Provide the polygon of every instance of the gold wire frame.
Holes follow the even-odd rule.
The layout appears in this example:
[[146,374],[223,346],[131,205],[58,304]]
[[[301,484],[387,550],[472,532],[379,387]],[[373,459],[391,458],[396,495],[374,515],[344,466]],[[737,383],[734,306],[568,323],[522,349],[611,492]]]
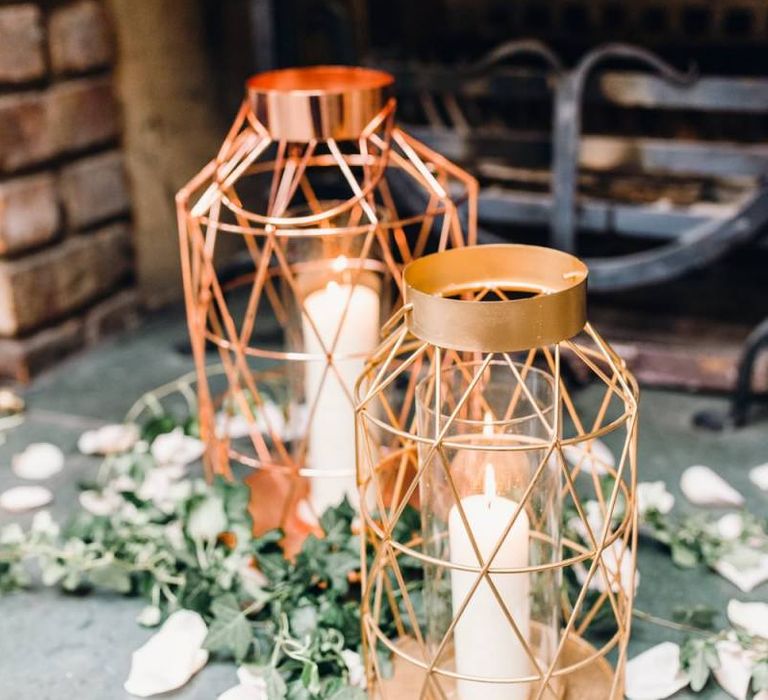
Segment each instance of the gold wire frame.
[[[357,384],[358,479],[364,535],[362,550],[362,609],[363,645],[370,698],[385,700],[406,698],[452,699],[452,684],[459,680],[531,684],[530,699],[615,700],[622,699],[635,584],[637,525],[635,489],[638,386],[625,364],[585,319],[586,267],[572,256],[544,248],[510,245],[467,248],[424,257],[406,268],[404,278],[406,303],[393,319],[394,328],[373,355]],[[528,393],[525,377],[537,365],[554,377],[554,409],[551,420],[539,412],[551,435],[525,494],[489,557],[484,561],[464,511],[445,450],[452,446],[448,430],[465,407],[482,398],[479,389],[491,364],[508,368],[513,385],[507,416],[514,415],[515,403]],[[430,646],[400,565],[404,560],[451,569],[466,568],[426,554],[420,533],[411,533],[406,541],[394,534],[407,507],[418,503],[420,484],[433,457],[437,459],[478,560],[477,578],[437,647]],[[487,582],[503,612],[502,624],[508,624],[524,646],[536,672],[525,678],[487,679],[458,674],[446,660],[453,630],[482,581]],[[557,460],[563,501],[575,515],[580,538],[564,532],[557,561],[516,569],[494,568],[494,559],[546,465]],[[578,584],[561,592],[560,634],[554,658],[547,664],[539,662],[500,595],[490,574],[539,572],[555,568]],[[440,376],[450,368],[463,373],[465,385],[446,423],[436,426],[434,439],[419,434],[415,413],[417,382],[430,381],[435,415],[440,415]],[[580,376],[588,375],[598,396],[591,409],[580,408],[563,380],[566,363]],[[612,466],[592,452],[595,439],[610,438],[620,456]],[[614,626],[609,638],[590,643],[592,629],[606,624],[606,616]],[[393,655],[394,679],[383,671],[377,651]],[[597,502],[600,528],[584,509],[586,500]],[[392,620],[400,639],[390,639],[381,627],[384,619]],[[522,445],[511,448],[521,453],[543,447]],[[532,296],[518,299],[509,294],[523,291]],[[481,448],[501,451],[510,448],[498,445]],[[428,456],[419,459],[419,446]]]
[[[221,474],[232,479],[232,462],[255,470],[247,478],[255,498],[268,499],[277,515],[257,524],[259,530],[280,526],[288,530],[307,477],[323,476],[306,466],[307,441],[314,407],[310,406],[304,433],[291,446],[264,414],[267,430],[255,427],[266,399],[253,367],[266,362],[289,378],[303,362],[326,361],[322,382],[331,374],[341,378],[334,362],[335,343],[325,344],[304,305],[304,294],[288,249],[308,240],[332,250],[334,243],[354,236],[363,267],[373,269],[398,296],[401,267],[436,245],[439,250],[474,242],[477,183],[472,177],[395,126],[395,101],[391,94],[392,76],[378,71],[338,66],[272,71],[250,79],[245,99],[217,155],[176,196],[184,291],[190,337],[197,372],[200,430],[207,447],[205,462],[208,475]],[[289,322],[285,290],[317,335],[323,354],[300,353],[259,339],[256,333],[263,317],[271,313],[286,333]],[[216,414],[225,401],[234,406],[250,426],[247,446],[236,446],[216,429]],[[228,282],[220,279],[215,260],[221,245],[249,260],[251,269]],[[205,373],[206,347],[214,346],[224,369],[227,385],[221,393],[212,388]],[[390,185],[390,175],[396,172],[423,208],[401,213]],[[316,195],[317,181],[330,179],[344,192],[330,201]],[[230,297],[239,287],[248,301],[238,313],[233,310]],[[464,231],[457,204],[466,204],[468,225]],[[365,270],[361,268],[351,282],[354,289]],[[349,302],[348,298],[339,325],[344,324]],[[348,401],[355,406],[350,388]]]

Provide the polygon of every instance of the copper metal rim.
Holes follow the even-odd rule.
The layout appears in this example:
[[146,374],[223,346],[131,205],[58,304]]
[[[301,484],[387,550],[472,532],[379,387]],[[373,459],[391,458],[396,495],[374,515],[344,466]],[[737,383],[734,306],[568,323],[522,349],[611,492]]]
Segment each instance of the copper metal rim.
[[[586,323],[587,266],[577,258],[557,250],[536,246],[502,244],[462,248],[429,255],[410,263],[404,270],[404,291],[409,329],[418,338],[440,347],[463,351],[512,352],[555,344],[577,335]],[[501,300],[495,301],[449,298],[470,292],[476,297],[486,291],[495,293]],[[530,293],[528,298],[504,299],[508,292]]]
[[380,112],[391,98],[394,79],[389,73],[365,68],[342,66],[315,66],[276,70],[255,75],[246,82],[251,107],[256,117],[266,127],[272,139],[299,142],[333,139],[358,139],[365,128]]

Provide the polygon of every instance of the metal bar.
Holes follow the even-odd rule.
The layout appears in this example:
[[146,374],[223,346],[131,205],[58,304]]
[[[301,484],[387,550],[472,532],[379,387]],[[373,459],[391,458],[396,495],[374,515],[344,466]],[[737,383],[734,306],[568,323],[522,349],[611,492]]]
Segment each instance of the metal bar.
[[[644,206],[594,200],[590,199],[581,202],[576,219],[577,227],[582,230],[600,233],[619,233],[666,240],[676,237],[693,228],[718,218],[726,219],[737,211],[735,205],[712,205],[712,213],[698,214],[694,211],[678,210],[665,210],[652,206]],[[553,199],[547,194],[521,192],[494,187],[482,190],[479,197],[480,222],[484,224],[496,224],[547,225],[552,215]],[[714,216],[715,209],[720,209],[720,217]]]
[[[760,177],[768,175],[768,145],[717,141],[688,141],[677,139],[588,135],[582,138],[579,150],[579,167],[609,173],[617,168],[630,169],[651,173],[727,177],[731,176]],[[408,125],[408,132],[430,147],[443,153],[446,157],[466,163],[486,158],[498,160],[517,167],[545,170],[549,168],[552,151],[549,135],[542,132],[524,132],[512,130],[487,128],[464,135],[450,129]]]

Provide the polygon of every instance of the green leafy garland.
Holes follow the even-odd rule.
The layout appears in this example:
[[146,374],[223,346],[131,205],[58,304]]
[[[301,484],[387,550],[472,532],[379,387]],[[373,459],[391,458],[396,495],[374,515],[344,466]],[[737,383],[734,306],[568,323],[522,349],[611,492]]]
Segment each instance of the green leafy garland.
[[[248,509],[248,487],[218,479],[210,485],[199,479],[186,479],[169,484],[159,493],[148,487],[159,468],[149,451],[150,442],[178,424],[164,415],[144,426],[143,439],[131,452],[106,458],[94,484],[87,484],[113,505],[104,516],[82,511],[62,530],[45,511],[37,514],[27,532],[14,523],[0,531],[0,592],[11,592],[30,583],[29,562],[35,562],[46,585],[60,585],[65,591],[80,591],[95,587],[143,597],[149,602],[138,618],[141,625],[154,626],[176,609],[198,611],[210,628],[204,645],[216,655],[250,665],[251,671],[264,679],[270,700],[361,700],[365,697],[359,652],[361,641],[359,609],[359,534],[355,533],[355,513],[347,502],[321,516],[324,537],[309,536],[294,561],[286,560],[279,545],[282,534],[278,530],[253,539]],[[744,515],[745,528],[737,538],[725,541],[712,520],[698,515],[675,520],[651,508],[643,516],[644,533],[670,548],[674,562],[681,566],[712,565],[726,556],[737,561],[758,542],[768,547],[764,526],[752,516]],[[718,663],[717,642],[734,639],[754,657],[753,690],[768,690],[768,642],[735,629],[712,631],[713,610],[698,606],[678,611],[673,622],[636,611],[638,618],[689,634],[680,657],[696,691],[702,689]],[[403,573],[418,615],[422,572],[417,562],[403,562]],[[406,539],[419,528],[418,514],[409,508],[402,519],[396,537]],[[383,620],[385,633],[397,635],[393,620]],[[390,660],[382,653],[379,665],[386,670]],[[184,430],[194,433],[197,426],[188,421]]]
[[[92,488],[114,503],[114,512],[102,516],[82,511],[62,531],[46,512],[37,513],[28,532],[14,523],[0,531],[0,592],[11,592],[30,583],[29,562],[35,562],[46,585],[61,585],[65,591],[81,591],[96,587],[143,597],[150,603],[139,616],[140,623],[153,627],[177,608],[198,611],[210,628],[204,645],[218,656],[249,664],[266,683],[270,700],[352,700],[364,698],[362,668],[358,654],[361,641],[359,609],[359,536],[353,532],[355,514],[348,502],[326,512],[321,519],[324,537],[309,536],[294,561],[286,560],[278,543],[283,534],[277,530],[253,539],[247,507],[249,496],[248,487],[217,478],[211,486],[201,480],[186,479],[173,483],[161,493],[148,493],[152,470],[159,470],[144,440],[130,453],[107,457]],[[161,426],[154,420],[143,435],[151,440],[175,424],[164,420]],[[400,528],[417,527],[418,519],[409,511]],[[421,573],[414,568],[403,572],[416,587]]]

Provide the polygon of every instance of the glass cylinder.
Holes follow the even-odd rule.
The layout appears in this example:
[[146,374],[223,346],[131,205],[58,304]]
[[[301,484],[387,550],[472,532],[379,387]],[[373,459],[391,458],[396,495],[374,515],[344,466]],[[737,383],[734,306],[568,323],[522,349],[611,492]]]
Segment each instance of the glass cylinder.
[[[551,664],[558,643],[560,570],[555,564],[560,558],[561,487],[560,470],[550,451],[555,430],[553,377],[538,369],[496,360],[482,369],[479,362],[461,363],[439,373],[439,383],[432,377],[422,380],[416,391],[418,435],[428,440],[419,444],[420,492],[423,550],[429,561],[425,566],[424,606],[426,618],[426,642],[441,668],[454,671],[458,679],[451,697],[460,700],[528,700],[536,677]],[[470,386],[479,370],[482,374],[474,387]]]
[[389,316],[394,291],[377,245],[366,231],[359,233],[299,238],[288,241],[287,252],[291,274],[281,279],[284,302],[289,314],[285,332],[287,351],[295,363],[288,383],[291,418],[298,437],[293,442],[294,460],[303,465],[301,474],[309,479],[309,502],[315,514],[320,515],[329,507],[337,506],[345,497],[355,505],[358,500],[355,471],[354,404],[353,396],[354,382],[362,370],[366,359],[380,342],[381,320]]

